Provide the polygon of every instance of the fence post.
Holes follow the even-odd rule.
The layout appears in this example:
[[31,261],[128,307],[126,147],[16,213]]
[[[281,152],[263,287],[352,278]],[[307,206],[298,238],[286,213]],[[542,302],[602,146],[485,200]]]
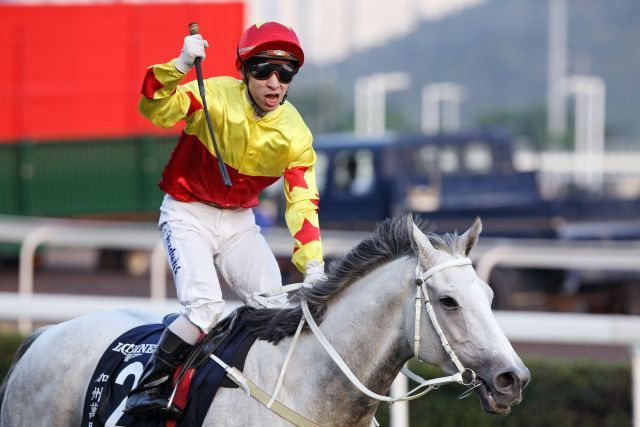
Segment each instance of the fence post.
[[[51,229],[47,227],[38,227],[28,233],[24,238],[21,243],[19,258],[19,268],[18,291],[21,298],[32,298],[34,289],[34,258],[38,246],[47,240],[51,233]],[[18,327],[21,333],[25,334],[31,331],[33,327],[33,322],[29,316],[21,316],[18,320]]]
[[[395,402],[390,408],[390,427],[409,427],[409,402],[405,401],[403,402]],[[397,396],[405,394],[408,389],[408,381],[407,377],[400,373],[393,382],[391,388],[390,396]]]
[[633,427],[640,427],[640,343],[635,343],[632,347],[631,363],[632,367],[632,417]]

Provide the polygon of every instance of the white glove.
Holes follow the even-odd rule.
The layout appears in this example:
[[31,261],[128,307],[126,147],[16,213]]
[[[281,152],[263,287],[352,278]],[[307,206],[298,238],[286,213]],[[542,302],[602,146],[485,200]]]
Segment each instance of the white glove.
[[194,35],[186,36],[184,39],[184,44],[181,52],[178,58],[176,59],[175,64],[176,69],[182,73],[187,73],[194,65],[196,57],[201,57],[203,61],[205,57],[205,49],[209,46],[207,41],[203,39],[199,33]]
[[312,286],[319,281],[323,281],[327,279],[327,277],[324,273],[324,263],[320,261],[316,260],[312,260],[307,263],[306,268],[306,274],[303,283],[307,286]]

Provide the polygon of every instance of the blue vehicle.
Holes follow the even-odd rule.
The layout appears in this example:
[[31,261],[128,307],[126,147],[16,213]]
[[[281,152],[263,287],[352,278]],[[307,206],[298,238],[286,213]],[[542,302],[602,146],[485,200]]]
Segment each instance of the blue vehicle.
[[440,231],[463,230],[475,216],[481,216],[484,224],[483,235],[518,237],[544,237],[553,234],[549,212],[550,206],[544,203],[540,197],[534,172],[519,172],[514,169],[512,141],[507,134],[495,132],[426,135],[388,135],[378,138],[357,138],[349,134],[318,135],[314,143],[318,158],[316,171],[320,195],[320,218],[323,228],[370,230],[374,223],[387,217],[405,212],[415,212],[436,223]]

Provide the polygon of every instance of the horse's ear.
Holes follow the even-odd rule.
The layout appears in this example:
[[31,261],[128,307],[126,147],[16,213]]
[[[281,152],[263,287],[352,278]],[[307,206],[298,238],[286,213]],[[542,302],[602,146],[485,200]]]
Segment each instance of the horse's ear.
[[435,250],[429,239],[411,219],[409,225],[412,227],[412,239],[416,249],[422,254],[426,257],[431,257],[431,256]]
[[465,233],[460,236],[458,240],[460,249],[464,254],[467,257],[471,251],[475,246],[477,244],[478,238],[482,230],[482,223],[480,218],[476,217],[475,221],[469,229]]

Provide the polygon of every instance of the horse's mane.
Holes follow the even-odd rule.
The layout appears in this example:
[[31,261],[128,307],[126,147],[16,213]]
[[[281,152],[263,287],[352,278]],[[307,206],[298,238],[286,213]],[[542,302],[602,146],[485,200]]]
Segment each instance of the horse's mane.
[[[389,262],[404,256],[415,254],[416,250],[412,235],[410,216],[388,219],[378,224],[374,232],[345,254],[332,262],[327,273],[327,279],[310,287],[302,287],[299,291],[299,297],[307,301],[310,311],[317,322],[321,322],[326,311],[326,301],[346,287],[375,269]],[[290,308],[252,310],[246,314],[245,320],[250,330],[261,339],[276,343],[287,336],[294,334],[302,315],[301,306]],[[427,236],[435,248],[453,254],[459,251],[456,246],[457,234],[436,235],[431,232],[431,226],[417,219],[412,220]]]

